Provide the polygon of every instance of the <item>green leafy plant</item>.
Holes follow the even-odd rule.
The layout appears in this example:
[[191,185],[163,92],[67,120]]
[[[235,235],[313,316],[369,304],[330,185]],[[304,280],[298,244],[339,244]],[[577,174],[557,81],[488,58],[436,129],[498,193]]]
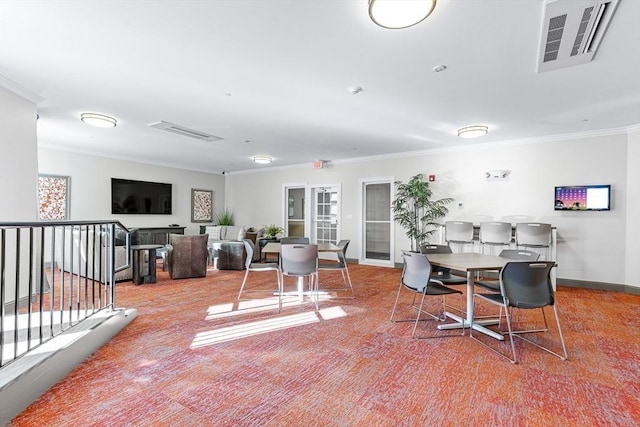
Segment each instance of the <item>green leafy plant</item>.
[[234,225],[234,216],[231,210],[227,208],[224,208],[217,213],[216,217],[216,221],[218,225],[226,225],[230,226]]
[[397,180],[394,184],[396,188],[396,196],[392,203],[392,208],[394,215],[394,220],[405,229],[405,234],[411,239],[411,250],[415,252],[419,252],[422,245],[426,244],[428,239],[436,230],[439,225],[437,220],[444,217],[448,212],[447,205],[453,202],[454,198],[444,198],[436,200],[431,200],[432,196],[432,192],[427,181],[424,180],[423,174],[418,174],[410,178],[407,184]]
[[264,237],[269,238],[274,238],[279,234],[284,233],[284,229],[275,225],[276,224],[272,224],[270,225],[266,225],[264,228]]

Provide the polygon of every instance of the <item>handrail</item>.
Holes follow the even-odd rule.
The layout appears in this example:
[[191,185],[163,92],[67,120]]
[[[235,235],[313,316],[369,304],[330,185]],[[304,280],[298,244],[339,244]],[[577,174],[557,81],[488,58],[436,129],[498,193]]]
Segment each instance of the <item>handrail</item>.
[[[22,357],[56,336],[102,311],[115,309],[115,273],[131,266],[130,251],[131,231],[118,221],[97,220],[88,221],[0,222],[0,368]],[[124,257],[124,264],[116,266],[116,233],[124,234],[124,245],[118,248],[118,255]]]

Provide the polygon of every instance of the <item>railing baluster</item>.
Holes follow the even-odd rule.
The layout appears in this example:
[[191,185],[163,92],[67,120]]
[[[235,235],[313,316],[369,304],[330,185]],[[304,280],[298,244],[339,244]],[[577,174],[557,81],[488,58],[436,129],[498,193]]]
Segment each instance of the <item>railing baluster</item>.
[[14,353],[13,351],[14,357],[18,357],[19,331],[19,320],[18,313],[19,315],[20,296],[19,292],[20,286],[20,251],[21,247],[20,243],[21,229],[16,229],[16,249],[15,251],[16,255],[15,276],[14,299]]
[[5,270],[6,255],[5,249],[6,231],[4,228],[0,230],[0,367],[4,365],[4,351],[3,351],[5,344],[4,334],[5,328],[5,294],[4,290],[6,285],[5,276],[6,268]]
[[34,237],[33,228],[29,228],[29,279],[27,297],[27,352],[30,348],[31,341],[32,315],[32,303],[31,299],[34,291],[33,270],[34,265],[33,252],[34,247],[33,242]]

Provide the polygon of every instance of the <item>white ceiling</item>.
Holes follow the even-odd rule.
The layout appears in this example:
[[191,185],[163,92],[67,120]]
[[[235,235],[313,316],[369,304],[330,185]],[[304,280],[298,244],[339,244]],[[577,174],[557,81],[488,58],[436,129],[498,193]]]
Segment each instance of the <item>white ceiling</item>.
[[[250,162],[251,155],[266,154],[275,158],[270,167],[312,163],[316,158],[331,161],[450,147],[455,145],[518,140],[632,127],[640,123],[640,0],[622,0],[593,62],[537,74],[536,64],[545,3],[541,0],[440,0],[430,18],[405,30],[386,30],[373,24],[367,14],[367,0],[191,1],[28,1],[0,0],[0,77],[44,98],[38,105],[38,139],[42,146],[215,173],[263,168]],[[224,138],[218,142],[204,142],[147,127],[160,119]],[[98,112],[117,117],[118,127],[111,129],[92,128],[78,120],[81,112]],[[455,135],[458,128],[476,124],[488,124],[490,133],[477,140],[462,140]],[[360,85],[364,90],[355,96],[347,88]],[[447,71],[435,73],[433,67],[445,63]]]

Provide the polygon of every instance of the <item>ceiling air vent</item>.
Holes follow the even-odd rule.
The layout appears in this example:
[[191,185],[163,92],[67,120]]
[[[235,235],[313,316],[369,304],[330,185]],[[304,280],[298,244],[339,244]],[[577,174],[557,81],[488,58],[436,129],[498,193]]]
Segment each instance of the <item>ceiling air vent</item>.
[[545,0],[537,67],[537,72],[543,72],[585,63],[589,62],[593,59],[618,4],[619,0]]
[[163,130],[174,133],[180,135],[192,138],[205,141],[215,141],[220,140],[223,138],[209,134],[191,129],[168,122],[164,121],[157,121],[159,122],[152,123],[147,126]]

